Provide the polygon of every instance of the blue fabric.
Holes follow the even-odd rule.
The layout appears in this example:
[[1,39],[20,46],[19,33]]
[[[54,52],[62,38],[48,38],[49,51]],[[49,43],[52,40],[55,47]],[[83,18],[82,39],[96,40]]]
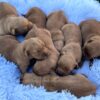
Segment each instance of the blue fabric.
[[[95,59],[92,67],[90,69],[89,66],[89,62],[87,61],[85,61],[82,67],[83,68],[78,69],[77,73],[82,73],[88,76],[89,80],[93,82],[97,87],[96,95],[95,96],[89,95],[91,96],[82,97],[79,99],[76,98],[75,96],[68,92],[62,91],[61,93],[53,92],[46,92],[46,91],[43,87],[37,88],[33,86],[28,85],[26,86],[22,85],[19,80],[20,74],[20,73],[15,64],[6,60],[5,58],[0,56],[0,100],[96,100],[100,100],[100,60],[96,59]],[[69,21],[74,22],[78,24],[80,23],[80,21],[91,18],[96,18],[94,19],[100,20],[100,6],[96,1],[92,0],[0,0],[0,2],[3,1],[8,2],[15,6],[19,12],[19,14],[25,14],[29,8],[33,7],[31,6],[36,6],[40,8],[48,15],[50,12],[62,9],[65,13],[69,20]],[[19,37],[19,40],[22,41],[23,39],[23,37]]]

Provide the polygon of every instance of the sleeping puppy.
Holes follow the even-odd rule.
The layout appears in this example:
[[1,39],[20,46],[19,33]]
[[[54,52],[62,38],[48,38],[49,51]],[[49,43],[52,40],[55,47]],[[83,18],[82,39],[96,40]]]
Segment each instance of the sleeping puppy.
[[30,30],[32,27],[32,23],[27,20],[26,18],[18,16],[18,14],[16,10],[13,6],[9,4],[4,2],[0,2],[0,35],[7,35],[11,34],[12,35],[23,34]]
[[36,76],[35,74],[31,73],[28,73],[24,74],[24,75],[22,79],[22,83],[26,85],[29,84],[31,84],[37,87],[38,87],[42,85],[49,91],[61,91],[63,90],[70,91],[70,92],[78,97],[85,96],[87,96],[91,94],[95,94],[96,90],[96,86],[89,81],[86,77],[80,74],[73,75],[69,75],[67,76],[61,77],[54,75],[50,76],[52,75],[48,75],[43,77]]
[[18,42],[14,36],[8,35],[4,35],[6,36],[0,36],[0,54],[5,56],[8,60],[12,61],[18,65],[22,73],[25,73],[29,64],[29,61],[34,58],[40,60],[42,60],[46,58],[48,53],[46,48],[44,42],[42,41],[38,38],[31,38],[26,40],[21,43]]
[[58,11],[51,13],[48,17],[46,25],[46,28],[50,31],[54,45],[56,49],[60,52],[62,48],[64,45],[64,37],[62,31],[59,29],[63,28],[61,27],[67,23],[67,20],[65,16],[63,11]]
[[61,55],[58,61],[57,69],[57,73],[60,75],[66,75],[70,73],[75,67],[78,67],[79,62],[80,64],[82,54],[81,47],[81,33],[79,28],[76,24],[72,23],[68,24],[67,24],[62,27],[62,30],[64,34],[65,41],[65,45],[62,49],[61,51]]
[[60,52],[62,48],[64,45],[64,36],[62,31],[58,29],[57,30],[53,30],[49,33],[51,33],[51,35],[55,48]]
[[67,20],[65,16],[63,11],[58,11],[51,13],[48,17],[47,19],[46,28],[51,31],[51,30],[56,29],[61,29],[63,25],[67,24]]
[[99,57],[100,55],[100,22],[97,21],[93,19],[89,20],[87,20],[80,23],[81,33],[82,31],[83,43],[83,51],[85,55],[88,59],[92,59],[96,57]]
[[58,60],[59,53],[58,52],[54,46],[53,41],[52,43],[51,35],[49,31],[45,29],[39,28],[38,28],[35,24],[31,30],[30,30],[26,36],[26,40],[27,39],[34,37],[37,37],[44,42],[46,47],[48,50],[48,58],[44,60],[38,61],[36,62],[33,68],[33,71],[38,75],[44,75],[48,74],[52,72],[53,69],[54,71]]
[[32,23],[37,25],[37,27],[44,28],[46,27],[46,16],[44,12],[40,9],[36,7],[34,7],[30,9],[25,16],[28,20],[32,22]]

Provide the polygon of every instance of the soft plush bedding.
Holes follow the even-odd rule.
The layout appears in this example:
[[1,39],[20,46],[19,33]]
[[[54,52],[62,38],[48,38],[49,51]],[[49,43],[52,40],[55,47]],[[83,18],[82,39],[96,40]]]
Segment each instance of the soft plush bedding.
[[[53,92],[47,92],[42,86],[38,88],[28,85],[27,86],[20,84],[20,79],[19,81],[20,73],[17,67],[14,63],[8,61],[3,57],[0,56],[0,100],[100,100],[100,59],[94,59],[93,65],[90,69],[89,66],[89,62],[86,60],[81,68],[76,71],[78,73],[82,73],[86,75],[90,81],[91,81],[97,86],[97,90],[95,95],[93,97],[92,95],[85,97],[78,98],[73,95],[69,92],[62,91],[61,93]],[[25,14],[28,10],[30,8],[34,6],[36,6],[40,8],[48,15],[50,12],[58,10],[63,10],[68,18],[70,22],[74,22],[77,24],[78,24],[83,20],[91,18],[94,18],[100,21],[100,5],[97,1],[93,0],[0,0],[1,3],[1,1],[8,2],[16,7],[19,12],[20,16],[21,14]],[[21,36],[17,38],[21,41],[23,40],[23,37]]]

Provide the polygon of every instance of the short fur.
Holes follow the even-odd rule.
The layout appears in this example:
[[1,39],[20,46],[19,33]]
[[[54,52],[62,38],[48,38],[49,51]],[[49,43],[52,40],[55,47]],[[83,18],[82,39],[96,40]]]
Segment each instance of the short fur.
[[93,19],[89,19],[91,20],[87,20],[80,23],[81,33],[82,31],[83,43],[83,51],[85,55],[88,59],[92,59],[96,57],[99,57],[100,55],[100,22],[97,21]]
[[48,51],[48,58],[44,60],[40,61],[37,61],[34,66],[33,69],[34,72],[38,75],[45,75],[51,72],[53,71],[51,70],[54,70],[56,66],[58,59],[59,54],[55,47],[54,46],[53,41],[52,41],[50,32],[48,30],[40,28],[37,28],[35,24],[33,27],[29,32],[26,37],[26,39],[34,37],[38,37],[40,39],[44,42],[46,47],[47,47]]
[[23,34],[30,30],[32,27],[32,23],[27,20],[27,19],[23,17],[19,17],[17,11],[13,6],[9,4],[4,2],[0,2],[0,35],[6,35],[11,34],[12,35]]
[[56,91],[67,90],[65,91],[69,90],[70,92],[78,97],[85,96],[89,96],[87,95],[94,94],[96,91],[96,86],[89,81],[86,77],[80,74],[73,75],[69,75],[67,76],[61,77],[54,75],[51,76],[51,75],[46,76],[42,77],[37,76],[31,73],[27,73],[23,76],[22,81],[22,83],[25,84],[33,84],[33,85],[38,87],[42,85],[49,91]]
[[70,73],[75,67],[78,67],[79,62],[80,64],[82,54],[81,47],[81,40],[82,42],[81,37],[81,33],[79,28],[76,24],[72,23],[68,24],[67,24],[63,26],[62,30],[64,34],[65,41],[65,45],[62,49],[61,51],[61,55],[58,61],[57,70],[58,74],[62,75],[66,75]]
[[47,20],[46,27],[48,30],[58,29],[61,29],[63,25],[65,25],[67,22],[67,20],[65,16],[63,11],[57,11],[52,13],[48,16]]
[[60,52],[62,48],[64,45],[64,36],[62,31],[58,29],[57,30],[53,30],[49,33],[51,33],[51,35],[55,48]]
[[43,43],[40,39],[36,38],[33,38],[26,40],[21,43],[18,42],[14,36],[8,35],[4,35],[6,36],[0,36],[0,54],[4,55],[8,60],[12,61],[18,65],[22,73],[25,73],[29,64],[30,59],[34,58],[37,59],[41,60],[46,58],[47,56],[47,50],[45,46],[44,41]]
[[34,7],[30,9],[25,16],[26,18],[34,24],[35,24],[39,27],[41,28],[45,28],[46,26],[46,16],[44,12],[40,9],[36,7]]

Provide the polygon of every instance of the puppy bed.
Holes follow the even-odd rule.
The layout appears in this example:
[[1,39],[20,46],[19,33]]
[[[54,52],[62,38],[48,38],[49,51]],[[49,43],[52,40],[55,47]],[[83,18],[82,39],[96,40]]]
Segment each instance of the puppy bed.
[[[15,64],[6,60],[5,58],[0,56],[0,100],[71,100],[100,100],[100,61],[99,59],[95,59],[92,67],[90,69],[89,66],[89,62],[87,61],[85,61],[82,67],[83,68],[78,69],[77,72],[78,73],[82,73],[86,75],[90,81],[91,81],[97,86],[97,90],[95,96],[89,95],[91,96],[82,97],[78,99],[78,98],[73,95],[69,92],[62,91],[61,93],[53,92],[48,92],[42,87],[37,88],[33,86],[28,85],[26,86],[22,85],[19,80],[20,74],[20,73]],[[93,0],[52,0],[54,1],[50,0],[0,0],[0,2],[3,1],[7,2],[15,6],[19,12],[19,14],[25,14],[28,10],[30,8],[34,6],[36,6],[40,8],[48,15],[50,12],[58,10],[63,10],[68,18],[70,20],[68,21],[74,22],[77,24],[78,24],[83,20],[91,18],[96,18],[94,19],[100,20],[100,6],[98,2]],[[23,38],[23,37],[19,36],[21,37],[18,37],[22,42]],[[8,45],[10,45],[9,42]]]

